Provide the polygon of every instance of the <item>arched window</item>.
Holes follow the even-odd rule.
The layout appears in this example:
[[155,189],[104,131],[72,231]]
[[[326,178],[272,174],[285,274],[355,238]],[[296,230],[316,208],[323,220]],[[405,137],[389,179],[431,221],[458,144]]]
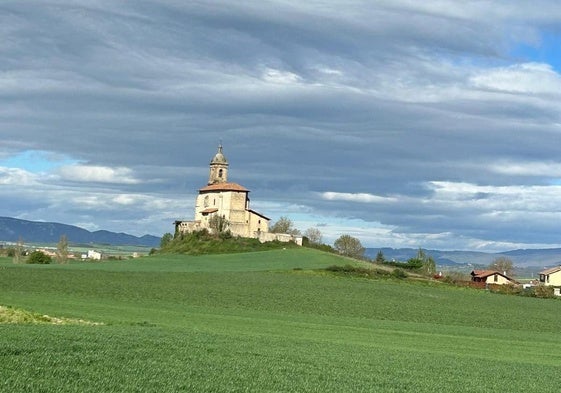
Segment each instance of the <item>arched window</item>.
[[219,169],[218,177],[221,178],[223,177],[223,169]]

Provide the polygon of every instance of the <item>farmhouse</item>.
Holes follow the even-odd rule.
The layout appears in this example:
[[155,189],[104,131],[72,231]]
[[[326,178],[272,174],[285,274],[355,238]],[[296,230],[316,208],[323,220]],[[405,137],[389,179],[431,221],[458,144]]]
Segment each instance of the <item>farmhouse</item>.
[[207,185],[201,188],[196,199],[194,220],[190,221],[175,220],[175,233],[188,233],[204,229],[212,231],[211,222],[214,216],[225,220],[229,229],[233,235],[242,237],[257,238],[262,242],[267,241],[278,240],[287,242],[300,240],[290,235],[269,233],[269,226],[270,218],[250,208],[249,190],[241,185],[228,180],[229,163],[223,153],[223,148],[220,144],[217,152],[210,162],[209,178]]
[[561,286],[561,266],[557,266],[552,268],[541,271],[539,277],[540,282],[547,286]]
[[472,282],[480,283],[501,285],[508,284],[514,284],[517,282],[511,278],[510,278],[503,273],[497,271],[491,270],[473,270],[471,273],[472,278]]

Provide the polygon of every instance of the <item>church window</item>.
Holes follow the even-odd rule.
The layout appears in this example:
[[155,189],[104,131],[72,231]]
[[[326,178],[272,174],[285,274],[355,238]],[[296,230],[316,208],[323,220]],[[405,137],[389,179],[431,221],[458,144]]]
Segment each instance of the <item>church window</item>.
[[223,174],[223,170],[221,169],[220,168],[218,175],[219,178],[222,178]]

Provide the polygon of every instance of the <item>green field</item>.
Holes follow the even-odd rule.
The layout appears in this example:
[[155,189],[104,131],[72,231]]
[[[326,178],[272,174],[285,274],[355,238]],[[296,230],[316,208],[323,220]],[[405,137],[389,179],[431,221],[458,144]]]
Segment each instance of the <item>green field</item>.
[[154,256],[133,260],[63,265],[13,265],[9,259],[0,259],[0,304],[54,316],[102,322],[102,326],[68,325],[0,325],[0,391],[5,392],[452,392],[557,392],[561,368],[561,301],[500,295],[438,283],[352,278],[316,270],[336,263],[347,264],[348,260],[309,249],[290,249],[242,254],[205,256]]

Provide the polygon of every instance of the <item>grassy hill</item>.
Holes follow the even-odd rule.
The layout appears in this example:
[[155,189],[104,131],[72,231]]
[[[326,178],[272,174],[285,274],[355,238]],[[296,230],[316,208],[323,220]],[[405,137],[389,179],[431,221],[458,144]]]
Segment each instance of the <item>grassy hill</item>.
[[314,250],[302,248],[262,252],[207,256],[161,255],[134,260],[62,265],[13,265],[8,259],[0,260],[0,305],[73,320],[85,320],[104,325],[0,324],[0,390],[14,392],[116,392],[128,391],[157,392],[174,391],[251,392],[277,391],[320,392],[432,392],[436,391],[469,392],[508,391],[557,391],[558,366],[561,361],[561,301],[498,295],[472,289],[451,287],[444,284],[393,280],[375,280],[335,275],[320,269],[335,264],[347,264],[349,260]]

